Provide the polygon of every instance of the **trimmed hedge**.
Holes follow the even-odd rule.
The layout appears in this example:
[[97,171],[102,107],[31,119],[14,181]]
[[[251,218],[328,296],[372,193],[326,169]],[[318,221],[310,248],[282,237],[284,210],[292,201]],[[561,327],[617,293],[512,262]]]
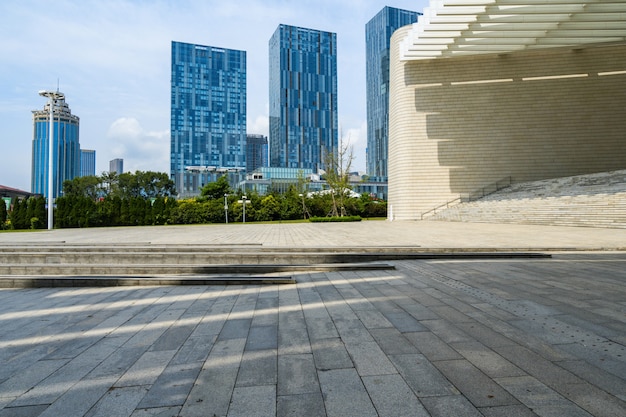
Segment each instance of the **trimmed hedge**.
[[360,221],[363,219],[359,216],[345,216],[341,217],[313,217],[308,220],[311,222],[355,222]]

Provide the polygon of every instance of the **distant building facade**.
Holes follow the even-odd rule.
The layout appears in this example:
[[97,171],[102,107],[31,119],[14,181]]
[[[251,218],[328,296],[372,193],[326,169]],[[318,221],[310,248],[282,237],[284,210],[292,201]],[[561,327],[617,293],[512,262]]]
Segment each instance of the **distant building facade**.
[[367,105],[367,172],[375,181],[387,181],[388,151],[389,88],[390,39],[396,29],[416,22],[421,13],[389,7],[385,7],[368,22],[365,27],[366,41],[366,83]]
[[61,195],[63,182],[79,176],[81,172],[81,156],[79,138],[79,117],[72,114],[63,94],[57,92],[57,96],[53,101],[52,110],[48,101],[45,105],[43,110],[33,110],[33,122],[34,126],[32,148],[31,192],[48,198],[49,148],[50,111],[53,110],[53,122],[52,126],[53,136],[53,199]]
[[246,172],[251,172],[259,168],[268,166],[269,152],[268,139],[265,135],[251,134],[247,134],[246,153]]
[[[210,172],[220,172],[225,170],[244,171],[246,164],[246,52],[209,46],[176,42],[172,42],[171,57],[171,147],[170,174],[175,183],[177,192],[182,196],[198,195],[205,182],[215,179],[205,173]],[[208,170],[200,170],[196,167],[213,167]]]
[[123,159],[119,158],[118,158],[111,160],[109,163],[109,173],[115,173],[120,174],[124,172],[123,163]]
[[81,149],[81,170],[80,175],[81,177],[86,176],[96,176],[96,150]]
[[270,60],[269,73],[270,135],[270,167],[277,167],[307,169],[317,172],[324,167],[325,155],[330,152],[337,154],[338,145],[337,90],[337,38],[335,33],[280,24],[269,41],[269,56]]

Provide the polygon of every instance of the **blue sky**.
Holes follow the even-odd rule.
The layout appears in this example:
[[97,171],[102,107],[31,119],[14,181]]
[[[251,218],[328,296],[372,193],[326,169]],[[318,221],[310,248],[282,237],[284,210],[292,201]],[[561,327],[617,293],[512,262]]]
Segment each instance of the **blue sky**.
[[0,4],[0,57],[0,184],[30,191],[32,132],[32,110],[42,109],[46,100],[38,95],[38,90],[59,88],[65,95],[72,112],[80,117],[80,140],[82,148],[97,150],[96,174],[107,171],[110,159],[123,158],[126,171],[145,170],[169,172],[170,52],[172,40],[247,51],[248,115],[248,133],[268,134],[268,40],[280,23],[336,32],[338,39],[338,112],[344,140],[349,139],[355,153],[353,168],[364,171],[366,140],[365,73],[365,24],[386,5],[421,12],[428,4],[428,0],[299,0],[105,0],[3,0]]

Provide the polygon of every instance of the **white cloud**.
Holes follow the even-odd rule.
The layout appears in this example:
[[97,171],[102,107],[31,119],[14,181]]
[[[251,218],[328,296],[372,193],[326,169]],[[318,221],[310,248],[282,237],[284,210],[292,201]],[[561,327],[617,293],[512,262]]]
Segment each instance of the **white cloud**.
[[132,172],[137,170],[146,171],[155,171],[169,173],[169,155],[170,131],[145,131],[137,119],[130,117],[122,117],[114,121],[109,128],[107,135],[109,142],[109,146],[105,153],[105,157],[109,160],[116,158],[124,158],[124,170]]

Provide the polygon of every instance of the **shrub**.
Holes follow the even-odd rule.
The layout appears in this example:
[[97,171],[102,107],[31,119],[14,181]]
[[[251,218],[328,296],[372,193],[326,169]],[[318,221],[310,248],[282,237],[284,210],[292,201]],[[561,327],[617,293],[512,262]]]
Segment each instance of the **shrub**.
[[360,221],[363,219],[359,216],[345,216],[341,217],[313,217],[309,219],[312,222],[353,222]]

